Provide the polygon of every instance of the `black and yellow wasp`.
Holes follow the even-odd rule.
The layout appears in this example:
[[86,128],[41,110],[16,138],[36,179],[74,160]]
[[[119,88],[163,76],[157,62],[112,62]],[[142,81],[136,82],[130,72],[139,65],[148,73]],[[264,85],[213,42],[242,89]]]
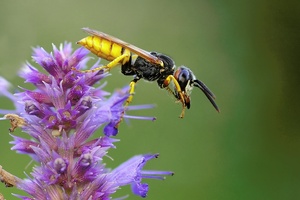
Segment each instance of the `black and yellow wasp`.
[[197,79],[191,70],[184,66],[180,66],[177,70],[173,60],[169,57],[163,54],[155,52],[149,52],[132,45],[110,35],[94,30],[87,28],[82,29],[91,35],[77,42],[77,43],[83,46],[99,57],[110,61],[107,65],[92,69],[83,71],[80,72],[95,72],[100,70],[109,71],[120,64],[121,66],[121,72],[125,75],[133,75],[134,79],[130,83],[130,97],[127,99],[126,106],[131,102],[134,93],[135,85],[141,78],[150,81],[154,81],[156,80],[160,88],[166,88],[176,99],[182,103],[182,111],[179,117],[184,118],[185,107],[190,108],[190,98],[191,92],[194,86],[200,88],[218,112],[219,110],[217,105],[214,100],[215,96],[204,83]]

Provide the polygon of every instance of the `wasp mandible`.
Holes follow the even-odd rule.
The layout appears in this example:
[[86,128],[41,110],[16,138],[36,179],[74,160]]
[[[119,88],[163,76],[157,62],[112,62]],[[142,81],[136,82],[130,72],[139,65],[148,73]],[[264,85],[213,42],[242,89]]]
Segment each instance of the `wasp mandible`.
[[[109,71],[120,64],[121,66],[121,72],[125,75],[133,75],[134,77],[130,84],[130,95],[126,102],[127,106],[132,100],[135,88],[135,84],[141,79],[144,79],[148,81],[154,81],[156,80],[160,88],[164,88],[172,94],[176,99],[182,103],[182,110],[180,115],[180,119],[184,117],[185,108],[190,108],[190,97],[193,87],[197,87],[201,89],[217,111],[219,112],[219,109],[214,100],[215,96],[204,83],[197,79],[191,70],[185,66],[181,66],[176,69],[175,63],[169,56],[156,52],[149,52],[132,45],[110,35],[94,30],[87,28],[82,29],[91,35],[86,37],[76,43],[83,46],[99,57],[110,61],[107,65],[88,70],[80,71],[86,73],[91,72],[95,72],[100,70]],[[174,84],[171,86],[171,82]]]

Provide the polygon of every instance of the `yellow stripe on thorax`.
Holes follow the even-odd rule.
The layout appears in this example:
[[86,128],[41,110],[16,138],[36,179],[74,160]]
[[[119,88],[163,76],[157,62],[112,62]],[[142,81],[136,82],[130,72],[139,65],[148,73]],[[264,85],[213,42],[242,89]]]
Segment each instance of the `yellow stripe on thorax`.
[[[109,61],[111,61],[124,54],[129,54],[130,56],[130,52],[129,49],[124,49],[123,54],[122,51],[122,46],[121,46],[118,44],[102,38],[94,36],[88,36],[77,42],[77,44],[79,44],[83,46],[99,57],[105,59]],[[124,64],[129,61],[129,56],[127,59],[122,61],[122,64]]]

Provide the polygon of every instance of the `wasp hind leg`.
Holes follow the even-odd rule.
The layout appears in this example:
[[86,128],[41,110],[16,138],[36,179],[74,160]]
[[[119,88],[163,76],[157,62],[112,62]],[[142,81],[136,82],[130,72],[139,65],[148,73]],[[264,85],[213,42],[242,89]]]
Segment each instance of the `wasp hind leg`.
[[[97,67],[97,68],[86,70],[79,70],[79,72],[86,73],[92,73],[94,72],[103,70],[104,72],[108,72],[113,68],[117,66],[119,64],[124,62],[121,61],[128,60],[130,56],[130,54],[123,54],[121,55],[110,62],[106,65]],[[78,71],[77,69],[76,71]]]
[[[167,90],[168,91],[175,96],[176,99],[180,100],[180,101],[182,104],[182,109],[181,113],[179,117],[182,118],[184,118],[185,110],[186,106],[185,101],[185,99],[181,90],[181,88],[178,82],[173,75],[170,75],[164,80],[163,85]],[[169,88],[169,85],[172,80],[175,86],[175,89],[179,95],[179,99],[178,96],[177,98],[174,92]]]

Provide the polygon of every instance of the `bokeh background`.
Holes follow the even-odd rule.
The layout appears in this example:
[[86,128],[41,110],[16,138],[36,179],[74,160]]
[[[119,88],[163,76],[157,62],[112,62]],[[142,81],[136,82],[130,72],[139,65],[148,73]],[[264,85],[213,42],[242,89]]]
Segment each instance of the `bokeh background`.
[[[160,153],[160,158],[147,163],[146,169],[171,170],[175,172],[175,176],[169,177],[164,181],[146,180],[151,187],[147,199],[172,199],[239,200],[268,199],[273,200],[300,199],[300,176],[299,93],[299,43],[300,6],[298,1],[261,0],[257,1],[223,1],[219,0],[205,1],[161,1],[157,0],[147,1],[94,1],[32,1],[6,1],[1,1],[0,12],[0,74],[15,85],[24,86],[23,81],[15,74],[26,60],[31,61],[31,47],[41,46],[50,52],[52,43],[58,45],[65,41],[73,42],[76,49],[75,42],[87,35],[80,28],[89,27],[111,34],[147,50],[153,50],[165,53],[173,58],[177,65],[187,65],[216,94],[221,113],[215,111],[200,90],[195,89],[192,95],[192,105],[183,120],[178,118],[181,108],[166,91],[158,89],[156,83],[139,82],[133,104],[155,104],[156,108],[145,111],[138,111],[131,114],[156,116],[158,121],[152,122],[131,120],[129,124],[122,123],[118,137],[122,140],[117,144],[117,149],[108,153],[115,161],[107,160],[109,167],[114,167],[134,155],[144,153]],[[20,177],[25,177],[24,172],[29,174],[32,164],[29,157],[10,151],[12,138],[8,135],[9,122],[0,120],[0,164],[3,168]],[[106,90],[110,91],[128,84],[131,78],[123,76],[118,69],[114,69],[108,79]],[[9,193],[24,194],[14,188],[6,188],[0,183],[0,192],[8,199],[17,199]],[[131,194],[129,187],[124,187],[114,197],[130,194],[129,199],[141,199]],[[6,99],[0,98],[1,110],[12,106]],[[23,134],[18,129],[14,134]],[[103,133],[99,130],[98,137]]]

